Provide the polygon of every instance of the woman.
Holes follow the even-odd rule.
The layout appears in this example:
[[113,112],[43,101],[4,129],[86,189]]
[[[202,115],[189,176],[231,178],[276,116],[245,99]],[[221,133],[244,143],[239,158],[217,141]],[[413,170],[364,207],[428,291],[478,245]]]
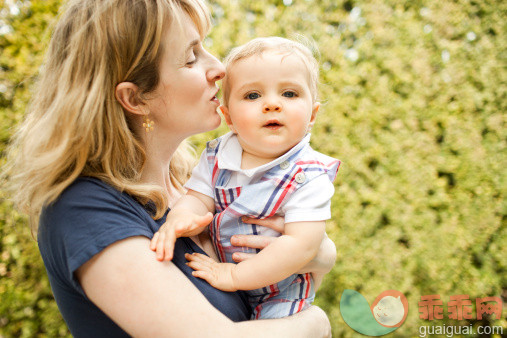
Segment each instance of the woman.
[[[182,185],[189,176],[192,160],[184,140],[188,136],[216,128],[220,123],[216,82],[224,76],[223,66],[203,48],[201,42],[209,26],[209,14],[198,0],[75,0],[69,2],[54,32],[36,94],[26,119],[14,139],[10,173],[16,201],[31,217],[32,229],[38,232],[38,243],[59,308],[73,336],[214,336],[259,335],[262,329],[262,336],[325,336],[330,334],[329,321],[316,306],[295,316],[279,320],[248,322],[249,310],[240,293],[224,293],[191,276],[191,270],[185,264],[184,253],[199,252],[214,255],[207,236],[178,239],[172,262],[159,262],[149,248],[149,240],[164,221],[168,209],[182,193]],[[305,268],[317,276],[329,268],[334,259],[332,244],[324,240],[319,260]],[[236,244],[262,248],[270,242],[268,238],[236,238]],[[279,218],[264,224],[283,231]]]

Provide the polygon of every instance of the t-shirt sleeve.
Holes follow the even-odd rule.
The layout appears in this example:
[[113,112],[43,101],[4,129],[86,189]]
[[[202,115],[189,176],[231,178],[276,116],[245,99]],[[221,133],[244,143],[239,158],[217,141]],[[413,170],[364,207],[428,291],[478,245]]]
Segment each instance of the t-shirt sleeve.
[[76,289],[82,292],[80,285],[74,277],[74,272],[82,265],[106,247],[120,240],[134,236],[142,236],[151,238],[158,227],[144,208],[130,196],[120,192],[97,179],[80,179],[64,191],[57,201],[44,209],[41,215],[38,238],[39,247],[47,268],[64,283],[70,281]]
[[331,218],[331,199],[334,193],[334,187],[328,176],[329,175],[319,175],[293,193],[288,200],[282,207],[282,211],[285,215],[285,223],[309,221],[323,221]]
[[205,149],[201,155],[199,162],[195,168],[193,169],[191,178],[187,181],[184,187],[196,191],[212,198],[214,198],[214,193],[213,188],[211,184],[212,179],[208,161],[207,158],[207,153]]

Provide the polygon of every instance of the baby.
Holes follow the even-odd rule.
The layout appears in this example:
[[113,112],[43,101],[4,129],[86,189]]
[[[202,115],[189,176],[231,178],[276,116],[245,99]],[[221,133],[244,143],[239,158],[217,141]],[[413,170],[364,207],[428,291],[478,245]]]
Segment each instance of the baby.
[[[213,286],[224,291],[246,290],[253,310],[253,318],[280,318],[299,312],[311,304],[315,294],[311,275],[295,273],[314,258],[325,235],[325,220],[330,218],[330,200],[334,192],[333,182],[341,162],[315,151],[309,146],[310,132],[320,105],[317,100],[318,65],[310,50],[302,44],[279,37],[258,38],[232,50],[225,61],[227,74],[223,81],[224,105],[221,110],[231,131],[217,139],[210,141],[191,177],[185,186],[189,191],[176,204],[169,213],[166,222],[152,240],[151,249],[156,250],[160,258],[171,259],[175,237],[195,235],[212,220],[210,235],[221,264],[204,255],[195,254],[186,256],[195,276],[204,279]],[[253,249],[231,246],[230,237],[238,234],[246,235],[257,234],[280,237],[252,258],[235,264],[231,256],[237,251],[255,253]],[[264,219],[275,215],[284,216],[285,228],[283,235],[271,229],[242,221],[243,216]]]

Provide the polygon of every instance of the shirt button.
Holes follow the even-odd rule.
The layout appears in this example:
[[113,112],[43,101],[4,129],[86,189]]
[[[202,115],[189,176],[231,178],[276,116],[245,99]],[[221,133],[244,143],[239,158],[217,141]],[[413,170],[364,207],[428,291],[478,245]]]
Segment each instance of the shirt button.
[[218,144],[218,140],[214,139],[215,140],[210,141],[208,145],[210,145],[208,146],[212,148],[216,148],[216,147]]
[[301,173],[296,174],[295,179],[297,183],[301,183],[305,182],[306,178],[305,174],[303,172],[299,172]]
[[280,168],[284,170],[288,168],[290,164],[289,163],[288,161],[284,161],[280,163]]

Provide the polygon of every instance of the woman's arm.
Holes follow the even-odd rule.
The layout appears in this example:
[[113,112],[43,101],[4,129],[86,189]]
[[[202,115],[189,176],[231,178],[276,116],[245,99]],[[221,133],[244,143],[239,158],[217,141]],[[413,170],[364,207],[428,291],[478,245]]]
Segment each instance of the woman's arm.
[[320,309],[314,307],[295,316],[281,319],[237,323],[233,322],[212,306],[193,284],[183,274],[172,262],[160,262],[154,259],[155,254],[148,249],[149,239],[142,237],[131,237],[110,245],[78,269],[76,275],[86,294],[98,307],[129,334],[138,337],[149,336],[234,337],[238,335],[256,337],[261,331],[263,336],[270,337],[290,336],[299,337],[317,336],[324,337],[330,336],[330,326],[326,316]]

